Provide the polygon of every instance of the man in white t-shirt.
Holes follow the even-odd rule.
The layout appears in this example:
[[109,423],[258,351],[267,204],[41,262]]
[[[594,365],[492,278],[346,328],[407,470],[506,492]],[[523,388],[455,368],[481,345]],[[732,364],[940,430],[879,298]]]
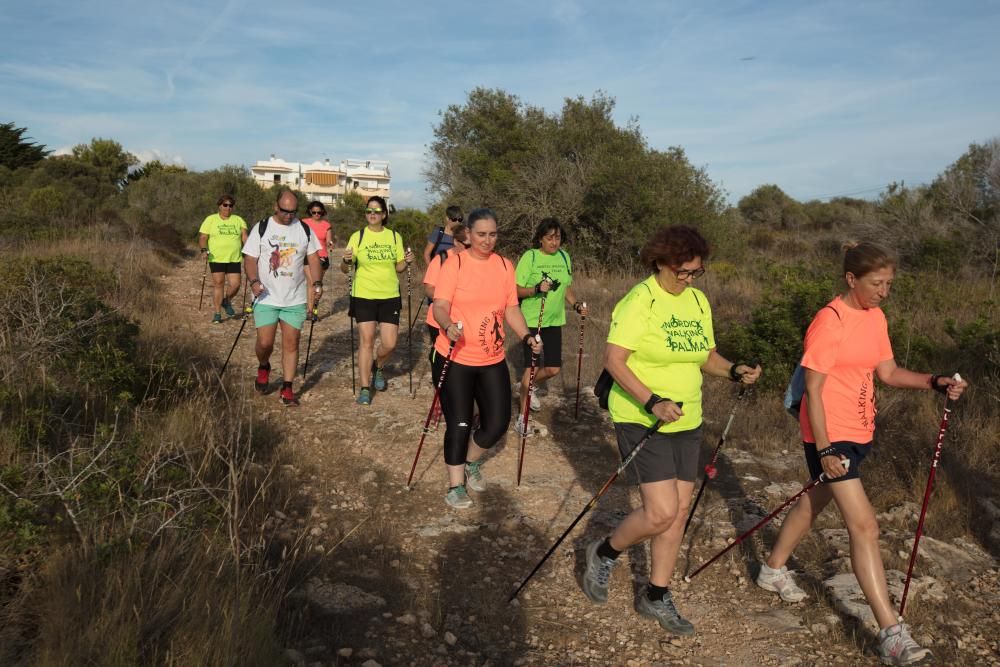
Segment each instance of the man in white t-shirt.
[[264,222],[264,229],[261,235],[261,223],[253,225],[242,250],[246,274],[255,299],[253,309],[257,335],[255,350],[259,363],[254,389],[262,393],[267,390],[271,366],[269,362],[279,323],[281,328],[283,383],[279,396],[285,406],[297,406],[299,402],[291,387],[297,367],[300,332],[306,318],[307,290],[310,282],[315,293],[314,302],[318,302],[322,292],[322,283],[318,278],[321,274],[317,238],[296,216],[298,201],[296,195],[288,190],[281,190],[275,205],[275,213]]

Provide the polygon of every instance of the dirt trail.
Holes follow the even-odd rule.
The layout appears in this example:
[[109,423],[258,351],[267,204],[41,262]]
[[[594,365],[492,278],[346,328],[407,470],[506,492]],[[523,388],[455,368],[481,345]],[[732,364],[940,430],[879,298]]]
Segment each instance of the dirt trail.
[[[352,393],[345,277],[335,270],[326,276],[327,291],[315,329],[308,377],[295,379],[302,404],[297,410],[280,406],[275,381],[268,396],[246,391],[242,398],[275,422],[295,465],[284,470],[301,484],[301,505],[274,519],[277,531],[306,528],[308,548],[325,555],[314,578],[301,587],[304,626],[310,630],[286,654],[307,664],[495,665],[804,664],[872,664],[870,636],[864,656],[851,638],[857,626],[834,610],[816,582],[806,581],[812,600],[789,606],[752,585],[760,546],[736,549],[690,584],[677,583],[674,599],[698,630],[691,638],[673,638],[633,610],[634,596],[646,573],[646,550],[637,547],[624,555],[614,575],[608,604],[592,605],[577,586],[585,544],[610,530],[637,501],[637,494],[619,481],[556,552],[513,606],[505,602],[509,594],[613,471],[617,461],[610,423],[591,398],[585,398],[578,424],[572,421],[572,397],[553,387],[535,418],[543,433],[529,439],[521,488],[514,486],[519,441],[510,433],[483,467],[489,487],[471,510],[457,511],[443,504],[446,480],[440,445],[444,427],[428,436],[411,491],[403,488],[432,394],[422,324],[414,329],[414,398],[408,391],[405,332],[388,371],[389,387],[369,408],[355,405]],[[737,422],[713,485],[703,500],[693,531],[694,550],[682,549],[679,571],[691,571],[725,544],[725,540],[782,499],[765,488],[787,459],[741,456]],[[202,264],[192,258],[163,278],[169,314],[178,327],[214,350],[221,364],[241,323],[210,324],[211,310],[196,311]],[[256,366],[253,322],[247,324],[226,375],[250,387]],[[707,423],[706,448],[718,437],[721,423]],[[304,359],[308,322],[301,347]]]

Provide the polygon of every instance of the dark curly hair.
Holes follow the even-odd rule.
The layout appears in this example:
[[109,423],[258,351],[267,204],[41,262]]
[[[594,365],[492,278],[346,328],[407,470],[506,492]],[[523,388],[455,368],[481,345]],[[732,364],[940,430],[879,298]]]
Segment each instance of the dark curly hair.
[[561,244],[568,244],[568,237],[566,231],[556,218],[552,217],[541,220],[536,230],[532,241],[535,247],[540,247],[542,238],[553,231],[558,231],[560,235]]
[[672,225],[661,227],[654,231],[640,251],[640,263],[654,274],[659,270],[657,265],[675,268],[699,256],[704,263],[710,253],[709,244],[694,227],[683,225]]

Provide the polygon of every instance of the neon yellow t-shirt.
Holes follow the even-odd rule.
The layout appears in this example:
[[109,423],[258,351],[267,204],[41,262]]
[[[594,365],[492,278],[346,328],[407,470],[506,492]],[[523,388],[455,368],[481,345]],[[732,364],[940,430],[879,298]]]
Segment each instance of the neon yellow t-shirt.
[[[701,369],[715,345],[710,304],[700,290],[688,286],[680,295],[670,294],[660,287],[653,275],[636,286],[615,306],[607,341],[632,351],[626,363],[640,381],[655,394],[682,403],[684,415],[680,420],[661,426],[660,433],[692,430],[702,424],[702,374]],[[649,425],[654,420],[634,398],[615,383],[609,396],[609,408],[613,421]]]
[[[353,233],[349,240],[348,245],[352,250],[356,263],[352,291],[353,296],[368,299],[386,299],[400,296],[399,281],[395,267],[397,263],[404,260],[405,253],[402,237],[393,230],[384,228],[378,233],[366,227],[362,238],[360,230]],[[359,237],[361,245],[359,249]]]
[[207,216],[199,229],[199,234],[207,234],[208,261],[215,263],[226,263],[241,262],[243,258],[241,252],[243,245],[242,232],[247,231],[247,224],[240,216],[232,214],[225,220],[218,213]]
[[[542,327],[563,326],[566,322],[565,299],[566,290],[572,282],[571,264],[568,254],[562,249],[551,255],[546,254],[539,249],[532,249],[524,253],[518,262],[516,270],[516,281],[519,286],[526,287],[537,285],[546,276],[559,282],[559,288],[546,293],[546,301]],[[530,329],[537,327],[541,300],[541,294],[522,299],[520,307]]]

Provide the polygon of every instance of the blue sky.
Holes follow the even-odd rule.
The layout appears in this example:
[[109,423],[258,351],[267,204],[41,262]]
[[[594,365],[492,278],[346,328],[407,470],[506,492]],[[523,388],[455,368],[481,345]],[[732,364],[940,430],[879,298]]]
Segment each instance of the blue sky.
[[360,158],[390,160],[396,205],[429,204],[421,169],[439,111],[479,86],[501,88],[556,113],[564,98],[604,91],[617,100],[617,121],[636,117],[652,148],[680,147],[736,200],[760,184],[775,183],[800,200],[843,193],[873,196],[888,182],[926,183],[974,143],[1000,134],[1000,1],[962,2],[595,2],[571,1],[319,3],[245,0],[145,3],[132,1],[0,0],[0,122],[13,121],[50,148],[63,149],[96,137],[114,138],[135,154],[206,169],[228,163],[249,165],[274,153],[288,160]]

